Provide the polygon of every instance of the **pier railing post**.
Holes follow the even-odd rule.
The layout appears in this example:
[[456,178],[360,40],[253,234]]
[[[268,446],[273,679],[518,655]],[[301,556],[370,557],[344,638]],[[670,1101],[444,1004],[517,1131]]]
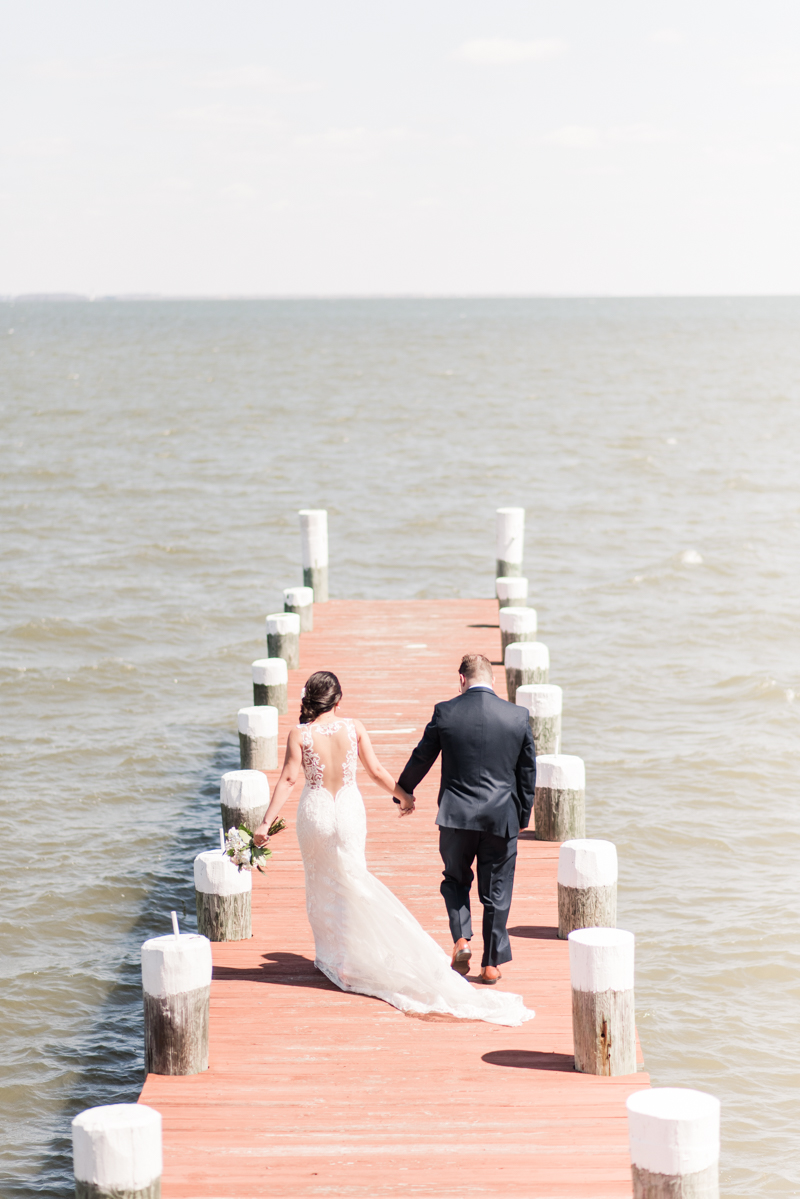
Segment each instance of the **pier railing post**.
[[113,1104],[86,1109],[72,1120],[73,1165],[76,1199],[160,1199],[162,1167],[162,1118],[159,1112],[143,1104]]
[[251,706],[240,709],[238,713],[238,728],[240,744],[240,762],[242,770],[257,770],[264,771],[278,769],[278,710],[270,706]]
[[288,714],[288,669],[285,660],[279,657],[270,657],[253,661],[252,666],[253,688],[253,706],[273,706],[281,715]]
[[314,593],[312,588],[308,586],[284,588],[284,611],[298,616],[300,620],[300,633],[313,631],[313,615]]
[[501,635],[502,655],[504,659],[506,647],[515,642],[535,642],[537,633],[537,614],[535,609],[529,607],[510,606],[500,609],[498,618]]
[[[581,758],[573,755],[537,753],[534,803],[535,839],[547,841],[564,841],[585,836],[585,765]],[[533,735],[538,752],[539,746],[535,729]],[[518,697],[522,689],[518,689]]]
[[504,661],[508,698],[514,704],[518,687],[531,684],[548,682],[550,661],[548,648],[545,644],[537,641],[513,642],[505,647]]
[[524,534],[525,508],[499,508],[496,512],[496,577],[521,576],[524,550]]
[[199,933],[214,942],[227,941],[239,941],[251,938],[251,905],[252,879],[250,870],[239,870],[219,848],[198,854],[194,860],[194,881],[196,900],[197,928]]
[[616,847],[610,841],[593,839],[575,839],[565,841],[560,847],[557,878],[559,919],[558,938],[565,939],[575,930],[593,927],[616,927],[618,869]]
[[226,833],[232,827],[243,825],[253,831],[262,822],[270,801],[270,788],[265,774],[259,769],[243,769],[222,774],[220,786],[220,804],[222,827]]
[[528,684],[517,687],[515,699],[516,704],[527,708],[537,755],[557,755],[560,747],[562,727],[562,714],[563,696],[561,687],[553,684]]
[[273,658],[282,658],[286,663],[288,670],[298,669],[300,661],[300,617],[294,613],[283,612],[271,614],[266,617],[266,635],[268,650],[268,657]]
[[313,589],[315,603],[327,602],[329,597],[328,588],[328,527],[326,510],[300,510],[299,514],[301,531],[302,558],[304,585]]
[[521,576],[516,577],[497,577],[496,582],[496,594],[500,609],[511,606],[526,606],[528,597],[528,579]]
[[634,936],[631,932],[607,928],[590,928],[571,932],[568,939],[571,983],[575,1069],[584,1073],[609,1076],[634,1074],[636,1070],[634,981]]
[[714,1096],[689,1088],[655,1088],[636,1092],[626,1099],[634,1199],[719,1199],[720,1103]]
[[144,996],[145,1066],[146,1072],[167,1075],[191,1075],[208,1069],[209,1005],[212,964],[210,941],[203,935],[182,933],[177,936],[171,934],[147,940],[141,948],[142,979]]

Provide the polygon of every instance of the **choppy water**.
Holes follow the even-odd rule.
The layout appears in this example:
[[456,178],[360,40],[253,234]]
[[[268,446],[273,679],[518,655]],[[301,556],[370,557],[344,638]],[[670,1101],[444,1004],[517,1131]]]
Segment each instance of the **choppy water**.
[[136,1098],[142,1075],[138,949],[143,937],[165,929],[165,913],[192,903],[187,865],[204,835],[214,841],[218,774],[236,764],[235,711],[249,696],[249,661],[263,651],[263,614],[279,605],[282,586],[299,579],[296,508],[323,505],[331,514],[332,594],[346,598],[492,594],[494,508],[505,503],[527,506],[526,564],[556,680],[565,688],[565,748],[587,759],[590,833],[616,840],[621,858],[621,925],[637,932],[637,1015],[648,1068],[657,1083],[707,1088],[723,1099],[723,1192],[740,1197],[800,1195],[797,1028],[800,988],[798,929],[800,605],[800,300],[754,300],[193,302],[0,305],[0,413],[3,463],[0,682],[2,702],[2,913],[4,1195],[67,1195],[70,1187],[69,1118],[88,1105]]

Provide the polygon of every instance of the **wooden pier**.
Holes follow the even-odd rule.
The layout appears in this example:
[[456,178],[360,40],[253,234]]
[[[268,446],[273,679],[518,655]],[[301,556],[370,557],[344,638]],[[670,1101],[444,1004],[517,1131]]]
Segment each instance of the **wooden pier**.
[[[163,1199],[325,1196],[462,1198],[468,1195],[629,1199],[632,1193],[625,1099],[650,1083],[646,1073],[611,1079],[577,1074],[574,1069],[567,943],[557,939],[556,871],[559,845],[525,837],[520,846],[510,927],[514,961],[503,968],[502,988],[520,992],[536,1019],[516,1029],[438,1017],[410,1017],[373,998],[342,993],[313,967],[314,941],[306,918],[302,862],[292,829],[300,784],[285,811],[290,827],[276,840],[268,875],[254,877],[252,940],[214,945],[209,1071],[192,1077],[148,1076],[140,1099],[163,1115]],[[281,744],[298,715],[300,687],[310,672],[324,668],[335,670],[343,685],[342,714],[362,717],[388,770],[398,774],[436,703],[455,693],[460,655],[466,651],[501,657],[496,602],[487,599],[405,602],[332,602],[314,607],[315,629],[301,638],[301,667],[289,675],[290,716],[281,718]],[[451,940],[439,887],[441,872],[435,818],[438,764],[417,791],[417,812],[400,821],[394,803],[359,771],[368,812],[367,862],[449,953]],[[480,904],[473,894],[476,940],[480,944]],[[505,696],[504,672],[497,666],[497,691]]]

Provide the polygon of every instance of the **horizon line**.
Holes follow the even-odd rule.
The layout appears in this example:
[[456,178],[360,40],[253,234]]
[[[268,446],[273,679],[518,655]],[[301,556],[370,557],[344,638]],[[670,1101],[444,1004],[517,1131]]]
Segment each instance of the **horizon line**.
[[486,300],[610,300],[655,299],[779,299],[800,298],[800,291],[771,292],[601,292],[367,292],[249,293],[222,292],[196,293],[164,292],[100,293],[96,294],[62,291],[0,293],[0,303],[35,302],[57,303],[148,302],[189,302],[230,301],[237,302],[282,301],[427,300],[450,300],[464,302]]

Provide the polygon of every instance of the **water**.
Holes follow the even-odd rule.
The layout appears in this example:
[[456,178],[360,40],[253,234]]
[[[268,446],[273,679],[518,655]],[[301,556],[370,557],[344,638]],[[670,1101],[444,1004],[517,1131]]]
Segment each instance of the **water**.
[[740,1197],[800,1195],[795,1032],[799,996],[797,739],[800,686],[800,471],[800,299],[687,300],[457,300],[0,304],[2,496],[2,911],[4,1197],[70,1193],[69,1119],[85,1106],[136,1098],[142,1077],[138,947],[145,936],[168,930],[168,909],[191,910],[190,857],[216,836],[218,774],[236,764],[235,713],[250,695],[249,662],[264,652],[263,617],[299,577],[298,507],[325,506],[330,512],[333,596],[398,597],[492,594],[496,506],[527,506],[526,564],[556,680],[565,690],[565,749],[587,759],[589,833],[614,839],[621,858],[620,924],[637,932],[637,1023],[654,1082],[707,1088],[723,1100],[723,1193]]

